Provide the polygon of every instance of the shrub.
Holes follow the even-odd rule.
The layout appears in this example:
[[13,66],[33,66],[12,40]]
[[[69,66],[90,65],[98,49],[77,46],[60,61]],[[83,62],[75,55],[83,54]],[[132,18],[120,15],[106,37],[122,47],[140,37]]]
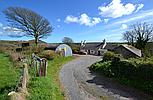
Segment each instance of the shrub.
[[37,55],[39,56],[39,57],[48,59],[49,60],[53,60],[54,58],[60,56],[58,54],[51,50],[46,50]]
[[107,61],[109,62],[99,62],[101,63],[98,62],[94,64],[90,67],[90,69],[96,71],[100,71],[104,73],[101,73],[107,76],[110,77],[114,76],[114,74],[111,69],[111,61]]
[[31,45],[30,48],[30,52],[31,50],[33,54],[33,52],[36,54],[38,54],[44,51],[45,45],[41,45],[35,46],[37,45]]
[[117,62],[112,62],[111,65],[112,63],[112,68],[111,68],[114,73],[116,77],[121,77],[122,76],[127,77],[131,77],[135,76],[136,68],[135,64],[133,64],[130,62],[126,60],[122,60],[124,61],[120,61],[116,63]]
[[145,81],[152,80],[153,82],[153,64],[149,63],[144,63],[139,65],[138,64],[137,73],[137,77],[140,79],[147,80]]
[[117,54],[113,53],[115,52],[107,51],[105,54],[104,52],[103,61],[120,61],[121,55]]
[[103,61],[110,61],[115,57],[115,53],[109,51],[105,53],[103,57]]
[[72,48],[72,52],[75,53],[79,53],[80,47],[80,46],[75,44],[71,44],[70,47]]

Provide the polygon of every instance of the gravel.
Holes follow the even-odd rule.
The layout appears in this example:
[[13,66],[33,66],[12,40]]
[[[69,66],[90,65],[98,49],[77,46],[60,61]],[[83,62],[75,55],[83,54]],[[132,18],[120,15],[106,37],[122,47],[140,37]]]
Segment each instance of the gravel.
[[68,100],[151,100],[149,96],[139,92],[133,89],[119,84],[115,81],[111,79],[105,77],[96,73],[91,72],[88,67],[89,67],[94,63],[101,60],[101,57],[99,56],[83,55],[78,57],[72,61],[68,63],[63,66],[60,72],[60,79],[63,86],[66,94],[68,98]]

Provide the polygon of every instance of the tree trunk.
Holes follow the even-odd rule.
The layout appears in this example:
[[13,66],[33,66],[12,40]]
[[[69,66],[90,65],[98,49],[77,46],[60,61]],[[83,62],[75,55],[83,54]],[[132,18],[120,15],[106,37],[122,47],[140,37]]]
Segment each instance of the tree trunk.
[[36,35],[35,40],[36,47],[38,44],[38,37]]
[[39,39],[38,38],[39,35],[36,31],[35,36],[35,41],[36,47],[38,44]]

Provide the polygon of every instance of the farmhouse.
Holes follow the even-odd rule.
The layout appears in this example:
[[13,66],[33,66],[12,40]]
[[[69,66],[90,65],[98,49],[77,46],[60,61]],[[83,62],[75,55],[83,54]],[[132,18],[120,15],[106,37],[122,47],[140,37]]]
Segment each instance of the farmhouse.
[[141,57],[142,55],[141,50],[138,49],[130,45],[118,43],[106,43],[105,39],[101,44],[100,42],[94,43],[96,42],[92,43],[81,43],[81,47],[80,50],[81,52],[85,52],[87,54],[91,55],[95,55],[99,56],[104,54],[106,51],[110,51],[120,54],[124,57],[128,58],[129,57]]
[[119,45],[116,43],[106,43],[105,39],[104,38],[103,42],[97,42],[85,43],[81,43],[80,51],[82,52],[86,52],[86,54],[93,55],[97,55],[98,56],[102,55],[107,51],[113,51],[114,49],[115,48]]
[[86,54],[93,55],[103,55],[103,53],[105,53],[107,51],[113,51],[114,48],[118,46],[115,44],[107,44],[105,47],[103,43],[87,43],[85,47],[82,49],[80,50],[86,52],[88,53]]

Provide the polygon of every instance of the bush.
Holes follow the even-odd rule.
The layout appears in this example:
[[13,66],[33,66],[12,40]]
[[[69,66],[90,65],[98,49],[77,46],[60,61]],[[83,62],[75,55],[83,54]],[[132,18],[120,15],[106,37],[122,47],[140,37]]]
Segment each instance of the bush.
[[38,54],[44,51],[45,47],[45,45],[40,45],[36,46],[35,44],[30,46],[30,52],[31,50],[33,54],[33,52],[36,54]]
[[[112,61],[108,61],[104,62],[105,61],[98,62],[94,64],[90,67],[91,70],[96,71],[101,71],[103,75],[107,76],[108,77],[115,77],[118,81],[122,83],[136,88],[141,90],[146,91],[149,93],[153,93],[153,63],[153,59],[151,58],[146,58],[148,59],[142,58],[138,58],[140,59],[135,58],[131,58],[127,60],[128,59],[120,60],[118,58],[114,57]],[[110,57],[109,55],[110,59],[112,56]],[[116,62],[117,60],[117,64]]]
[[74,44],[70,44],[71,49],[72,47],[72,52],[75,53],[79,53],[80,47],[79,45]]
[[145,81],[152,80],[153,82],[153,64],[149,63],[144,63],[139,65],[138,64],[137,73],[137,77],[140,79],[147,80]]
[[114,62],[111,63],[112,67],[111,68],[114,73],[116,77],[122,77],[122,76],[131,78],[135,77],[136,68],[135,64],[133,64],[130,62],[126,60],[122,61],[120,61],[116,63]]
[[58,54],[51,50],[46,50],[37,55],[39,56],[39,57],[48,59],[49,60],[53,60],[54,58],[60,56]]
[[121,57],[119,54],[115,54],[114,52],[108,51],[105,53],[104,54],[103,59],[104,63],[106,61],[119,61]]
[[100,62],[93,64],[90,68],[90,69],[96,71],[100,71],[104,73],[101,73],[107,76],[110,77],[114,76],[114,74],[111,69],[111,61],[107,61],[109,62],[102,62],[98,63]]

